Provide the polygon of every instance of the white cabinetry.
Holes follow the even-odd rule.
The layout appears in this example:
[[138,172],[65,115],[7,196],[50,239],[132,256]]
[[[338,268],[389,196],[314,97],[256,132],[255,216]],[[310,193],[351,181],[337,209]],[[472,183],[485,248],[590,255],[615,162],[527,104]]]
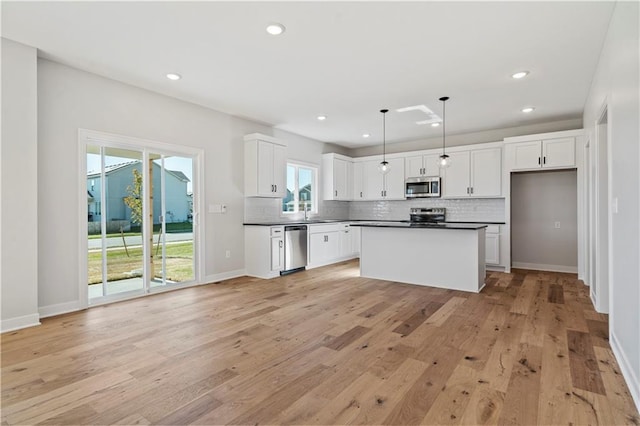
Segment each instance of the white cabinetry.
[[364,175],[364,162],[353,162],[353,201],[361,201],[365,200]]
[[357,227],[351,227],[352,253],[354,257],[359,257],[360,253],[361,237],[361,228],[356,226]]
[[284,227],[271,227],[271,271],[273,272],[280,271],[284,269]]
[[501,190],[502,170],[502,151],[500,147],[472,150],[468,151],[450,152],[451,164],[443,173],[443,197],[499,197],[503,194]]
[[506,156],[510,170],[521,170],[561,168],[575,167],[575,137],[565,137],[563,138],[557,138],[529,141],[510,143],[506,144]]
[[[309,228],[308,269],[326,265],[356,257],[353,228],[348,223],[340,222],[329,224],[310,224]],[[359,252],[359,241],[357,247]]]
[[468,151],[464,151],[462,152],[449,152],[450,160],[451,161],[449,167],[443,170],[443,190],[442,195],[445,197],[466,197],[470,196],[469,186],[470,178],[470,155]]
[[330,225],[309,225],[309,238],[308,263],[311,267],[316,266],[320,266],[333,263],[333,259],[338,257],[339,247],[339,233],[340,227],[336,224]]
[[244,148],[245,168],[245,197],[259,197],[282,198],[285,196],[286,188],[286,146],[281,142],[274,138],[256,133],[244,136],[245,144]]
[[440,174],[438,163],[439,154],[428,154],[426,155],[417,155],[405,157],[405,178],[425,176],[439,176]]
[[280,271],[284,269],[284,226],[244,226],[245,250],[245,267],[247,275],[267,279],[279,276]]
[[500,264],[500,225],[489,225],[486,230],[485,238],[486,238],[485,248],[486,264],[489,265],[494,265],[496,266]]
[[404,190],[404,158],[386,158],[390,166],[390,171],[384,176],[378,169],[381,159],[375,160],[371,160],[363,162],[363,171],[362,175],[363,183],[363,200],[401,200],[405,199]]
[[322,168],[321,172],[323,177],[323,198],[326,200],[342,200],[344,201],[352,199],[352,191],[353,185],[352,181],[353,171],[351,158],[331,153],[329,154],[323,154],[322,163]]

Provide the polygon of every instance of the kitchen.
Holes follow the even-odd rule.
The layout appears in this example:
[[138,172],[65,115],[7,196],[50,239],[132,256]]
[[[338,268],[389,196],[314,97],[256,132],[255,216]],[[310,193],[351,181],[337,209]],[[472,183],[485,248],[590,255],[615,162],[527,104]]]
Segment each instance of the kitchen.
[[[452,159],[452,167],[440,168],[437,163],[443,149],[415,151],[379,156],[352,158],[334,153],[322,154],[321,176],[323,201],[376,200],[382,205],[395,201],[395,216],[388,213],[376,217],[370,202],[364,202],[363,217],[353,217],[357,222],[345,221],[336,216],[317,220],[340,222],[335,224],[309,225],[308,235],[296,247],[303,247],[306,262],[296,263],[295,268],[316,267],[360,256],[363,251],[372,250],[372,255],[388,248],[383,244],[360,244],[361,235],[373,232],[370,228],[414,226],[423,221],[403,200],[415,200],[422,205],[452,205],[447,216],[447,207],[424,208],[426,221],[443,224],[440,231],[466,228],[481,229],[482,251],[474,256],[485,260],[471,268],[477,277],[480,266],[480,278],[468,287],[477,292],[484,286],[484,268],[510,272],[510,227],[505,222],[509,197],[501,190],[511,178],[511,172],[531,171],[578,170],[578,176],[585,177],[580,153],[584,150],[583,132],[578,130],[531,135],[517,138],[518,143],[493,142],[448,148]],[[245,245],[248,275],[264,278],[276,276],[281,272],[288,272],[289,244],[285,241],[287,220],[281,218],[266,222],[257,220],[245,223]],[[407,266],[395,268],[395,275],[388,270],[411,252],[426,252],[426,248],[401,250],[403,237],[396,246],[389,248],[388,257],[371,261],[361,260],[362,276],[377,277],[397,281],[451,287],[441,281],[460,282],[460,277],[449,277],[459,257],[450,255],[432,261],[443,269],[439,280],[419,278],[426,266],[420,262],[412,278],[399,279]],[[248,135],[245,140],[247,194],[257,194],[251,186],[258,182],[259,169],[265,166],[257,160],[258,144],[277,143],[275,139],[261,135]],[[586,260],[576,258],[572,265],[543,265],[537,269],[578,273]],[[533,152],[533,162],[526,163],[530,154],[519,152],[520,148],[530,146],[529,140],[539,144],[537,150],[543,149],[540,140],[544,141],[544,152]],[[380,173],[377,166],[388,159],[391,167],[387,174]],[[441,232],[436,245],[444,246],[445,235],[452,237],[453,233]],[[371,274],[370,265],[379,265],[387,271]],[[584,220],[574,211],[574,223],[585,226]],[[302,224],[309,223],[306,203]],[[353,242],[349,242],[341,231],[351,232]],[[281,172],[282,182],[270,185],[283,187],[287,185]],[[575,197],[583,202],[584,194],[575,193]],[[271,227],[270,233],[265,229],[259,230],[260,225]],[[454,247],[452,253],[462,252],[460,247]],[[285,169],[284,158],[279,167]],[[256,247],[262,239],[261,250]],[[430,217],[427,212],[439,213]],[[260,268],[255,262],[262,259]],[[317,242],[315,234],[322,234]],[[430,260],[426,255],[421,262]],[[576,239],[570,244],[579,245]],[[529,269],[536,269],[531,263]]]
[[[56,416],[59,423],[173,422],[228,423],[434,423],[455,422],[624,423],[637,416],[639,348],[638,241],[638,175],[637,92],[638,46],[637,3],[467,3],[391,2],[258,4],[246,2],[178,3],[3,3],[2,288],[3,379],[3,422],[36,423]],[[86,298],[86,176],[83,162],[86,131],[112,148],[131,149],[131,145],[158,147],[168,153],[193,152],[193,281],[159,291],[147,288],[147,297],[91,307]],[[392,223],[395,235],[424,232],[433,243],[457,233],[475,232],[477,259],[467,268],[487,277],[470,292],[438,288],[439,276],[411,286],[366,266],[367,249],[375,267],[392,260],[397,251],[373,252],[371,242],[388,239],[381,223]],[[30,400],[38,396],[4,387],[51,382],[27,366],[51,359],[70,377],[87,370],[89,387],[71,383],[80,398],[51,412]],[[442,229],[431,225],[409,226],[413,208],[415,216],[444,213],[445,222],[478,224],[476,230]],[[439,183],[441,196],[407,200],[407,182],[417,178]],[[122,390],[131,400],[119,409],[110,398],[93,398]],[[286,236],[308,252],[287,259]],[[442,171],[433,161],[446,153],[452,163]],[[267,24],[282,23],[279,37],[264,30]],[[517,395],[535,395],[521,411]],[[205,378],[211,386],[202,396],[196,383]],[[175,394],[185,389],[196,392],[188,402]],[[98,350],[109,350],[116,373]],[[451,270],[454,266],[438,258],[438,269]],[[21,350],[29,346],[43,348],[39,355]],[[445,131],[442,95],[448,95]],[[270,169],[261,170],[257,163],[269,159]],[[383,161],[391,168],[384,175],[378,168]],[[389,108],[386,126],[379,108]],[[263,154],[259,141],[272,146]]]

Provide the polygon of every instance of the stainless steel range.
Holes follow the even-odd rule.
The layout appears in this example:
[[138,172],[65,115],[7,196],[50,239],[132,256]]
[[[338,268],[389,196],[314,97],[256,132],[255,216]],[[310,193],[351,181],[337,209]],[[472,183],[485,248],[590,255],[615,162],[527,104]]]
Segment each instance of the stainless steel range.
[[410,208],[410,221],[413,223],[424,223],[435,224],[445,222],[446,216],[446,208]]

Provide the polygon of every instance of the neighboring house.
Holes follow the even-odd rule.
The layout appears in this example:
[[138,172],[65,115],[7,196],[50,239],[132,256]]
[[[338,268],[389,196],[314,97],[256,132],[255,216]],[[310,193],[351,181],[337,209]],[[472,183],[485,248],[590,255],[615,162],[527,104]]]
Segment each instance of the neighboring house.
[[[298,199],[300,204],[298,211],[303,211],[305,203],[309,203],[312,202],[312,197],[311,184],[307,184],[299,190],[299,195]],[[291,212],[295,211],[295,203],[294,192],[287,188],[286,196],[283,199],[283,211]]]
[[[127,188],[133,185],[133,169],[142,173],[142,164],[139,160],[105,167],[106,213],[106,221],[124,220],[131,221],[131,210],[124,202],[124,198],[129,195]],[[189,180],[183,172],[165,169],[165,194],[166,222],[185,222],[191,219],[192,203],[192,195],[186,191]],[[96,222],[101,220],[101,172],[88,172],[87,177],[88,205],[88,221]],[[153,171],[153,211],[154,223],[160,223],[161,207],[161,166],[154,162]]]

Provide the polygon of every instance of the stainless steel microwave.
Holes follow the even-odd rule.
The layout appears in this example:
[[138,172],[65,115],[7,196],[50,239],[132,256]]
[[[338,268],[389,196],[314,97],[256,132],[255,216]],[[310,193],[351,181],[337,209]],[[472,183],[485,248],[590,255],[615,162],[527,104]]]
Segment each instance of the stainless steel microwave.
[[408,178],[405,182],[405,198],[412,198],[441,197],[441,178],[437,176],[431,177],[420,177]]

